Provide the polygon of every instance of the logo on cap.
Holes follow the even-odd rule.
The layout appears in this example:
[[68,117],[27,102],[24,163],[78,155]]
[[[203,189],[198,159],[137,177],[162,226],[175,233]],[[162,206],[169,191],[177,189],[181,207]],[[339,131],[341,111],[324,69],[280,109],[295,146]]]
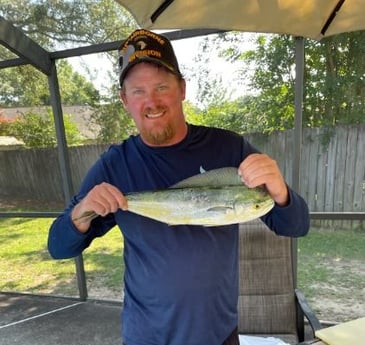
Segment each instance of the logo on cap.
[[162,36],[149,31],[148,30],[140,29],[132,33],[122,46],[119,53],[120,83],[122,83],[129,68],[138,62],[145,60],[150,60],[168,68],[172,72],[176,74],[180,74],[177,60],[170,42]]
[[148,45],[143,41],[141,41],[143,40],[136,42],[137,48],[138,46],[140,50],[142,50]]

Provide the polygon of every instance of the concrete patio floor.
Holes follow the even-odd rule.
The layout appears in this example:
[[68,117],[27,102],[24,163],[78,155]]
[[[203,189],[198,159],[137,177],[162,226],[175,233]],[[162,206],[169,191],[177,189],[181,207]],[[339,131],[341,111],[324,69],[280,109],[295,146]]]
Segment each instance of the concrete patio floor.
[[0,345],[95,345],[99,344],[108,345],[121,345],[120,326],[120,315],[123,303],[114,302],[89,300],[84,303],[77,299],[12,293],[0,293]]
[[[41,295],[0,292],[0,345],[121,345],[121,337],[120,332],[122,303],[117,301],[88,300],[83,302],[75,298],[70,298]],[[312,333],[307,324],[306,331],[306,339],[312,339]]]

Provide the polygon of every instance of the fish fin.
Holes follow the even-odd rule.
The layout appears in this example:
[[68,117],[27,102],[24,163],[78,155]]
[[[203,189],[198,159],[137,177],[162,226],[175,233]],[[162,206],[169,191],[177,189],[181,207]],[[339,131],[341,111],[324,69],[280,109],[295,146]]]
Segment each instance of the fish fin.
[[177,183],[169,187],[175,189],[179,188],[200,187],[220,187],[226,185],[241,185],[242,183],[240,178],[236,167],[222,167],[224,168],[215,169],[208,171],[192,176]]

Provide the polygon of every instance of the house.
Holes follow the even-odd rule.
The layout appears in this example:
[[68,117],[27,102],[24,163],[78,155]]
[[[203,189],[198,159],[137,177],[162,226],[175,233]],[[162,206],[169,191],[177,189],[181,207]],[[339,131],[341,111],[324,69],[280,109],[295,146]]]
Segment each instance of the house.
[[[96,139],[100,128],[96,128],[96,125],[91,123],[91,117],[94,111],[94,109],[89,106],[62,106],[63,114],[70,115],[72,120],[76,125],[78,129],[83,137],[92,141]],[[18,117],[31,112],[33,113],[46,114],[46,112],[49,107],[43,106],[37,107],[28,107],[6,108],[2,108],[1,111],[2,117],[6,120],[10,121],[14,120]]]
[[19,140],[14,137],[8,136],[0,136],[0,151],[11,150],[15,150],[21,148],[25,146],[24,142],[23,142]]

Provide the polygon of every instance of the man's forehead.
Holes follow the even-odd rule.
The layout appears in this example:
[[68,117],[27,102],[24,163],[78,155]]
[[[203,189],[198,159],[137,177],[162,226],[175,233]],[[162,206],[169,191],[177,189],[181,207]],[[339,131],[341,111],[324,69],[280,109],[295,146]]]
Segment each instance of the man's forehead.
[[157,63],[150,61],[141,61],[130,68],[130,69],[127,73],[125,79],[125,81],[134,79],[133,76],[136,76],[139,71],[144,70],[144,74],[146,69],[151,71],[152,72],[156,72],[156,76],[158,75],[162,77],[174,76],[174,74],[165,67],[158,63]]

